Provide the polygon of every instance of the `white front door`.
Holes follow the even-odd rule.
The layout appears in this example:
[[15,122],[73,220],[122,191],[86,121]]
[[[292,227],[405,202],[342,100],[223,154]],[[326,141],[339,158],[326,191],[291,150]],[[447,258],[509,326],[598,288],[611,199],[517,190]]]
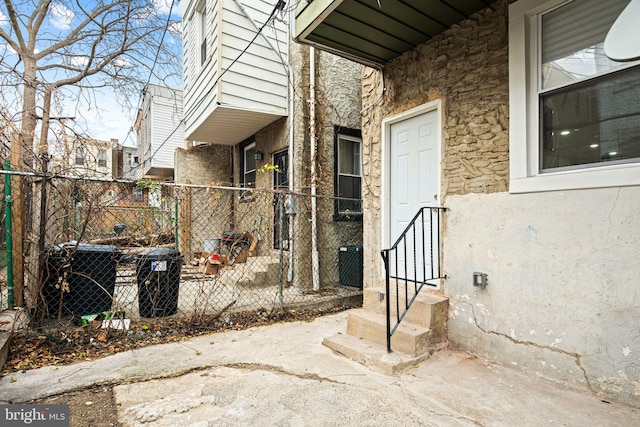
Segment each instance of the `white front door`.
[[[435,109],[391,124],[389,128],[390,143],[389,214],[389,241],[392,246],[417,213],[421,207],[438,206],[439,140],[439,110]],[[424,215],[424,234],[421,222],[416,223],[415,234],[410,232],[407,238],[407,252],[399,249],[397,265],[399,276],[418,281],[431,278],[431,250],[429,246],[430,226],[430,210],[425,210]],[[395,259],[392,259],[392,272],[396,265]],[[437,263],[438,254],[436,250],[434,255]],[[414,258],[414,246],[416,254]]]

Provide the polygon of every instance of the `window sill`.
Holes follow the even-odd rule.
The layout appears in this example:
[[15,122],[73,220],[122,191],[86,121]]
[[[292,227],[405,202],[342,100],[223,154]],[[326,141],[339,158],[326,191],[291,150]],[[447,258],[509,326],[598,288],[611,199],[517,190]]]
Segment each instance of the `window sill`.
[[640,185],[640,164],[636,164],[621,165],[551,173],[547,173],[529,177],[512,177],[510,181],[509,190],[510,193],[524,193],[599,188],[630,186]]

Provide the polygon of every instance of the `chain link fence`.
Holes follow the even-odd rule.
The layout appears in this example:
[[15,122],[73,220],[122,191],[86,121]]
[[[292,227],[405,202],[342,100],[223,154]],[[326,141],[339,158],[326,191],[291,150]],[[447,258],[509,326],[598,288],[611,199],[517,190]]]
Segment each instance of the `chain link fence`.
[[168,317],[195,319],[230,312],[333,305],[352,305],[361,300],[362,276],[362,223],[357,213],[336,215],[338,203],[334,198],[255,189],[46,177],[5,172],[0,260],[1,309],[17,306],[25,307],[31,312],[31,325],[80,324],[100,319],[109,321],[115,327],[127,328],[129,322],[142,318],[147,322]]

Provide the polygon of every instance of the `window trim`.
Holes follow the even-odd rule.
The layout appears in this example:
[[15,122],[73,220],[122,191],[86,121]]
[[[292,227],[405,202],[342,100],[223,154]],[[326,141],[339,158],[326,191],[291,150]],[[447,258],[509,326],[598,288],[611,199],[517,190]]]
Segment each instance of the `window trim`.
[[99,148],[97,152],[97,163],[98,167],[107,167],[107,151],[108,150]]
[[[242,188],[248,188],[249,190],[240,192],[240,198],[241,200],[249,198],[252,194],[251,189],[256,188],[256,183],[254,183],[254,187],[245,187],[245,154],[246,150],[252,146],[256,146],[255,136],[252,136],[247,139],[241,142],[236,146],[238,149],[237,153],[238,159],[238,186]],[[257,178],[257,164],[256,166],[256,180]]]
[[520,193],[640,185],[640,163],[606,164],[577,169],[540,172],[540,166],[538,93],[531,90],[539,87],[538,65],[541,61],[537,37],[539,29],[539,15],[566,2],[566,0],[519,0],[509,6],[509,106],[510,120],[509,133],[510,165],[510,178],[509,193]]
[[252,169],[247,171],[246,165],[246,161],[247,151],[253,148],[254,150],[256,145],[254,141],[251,143],[243,146],[241,156],[242,154],[242,167],[241,171],[242,175],[242,179],[241,186],[244,188],[255,188],[256,182],[253,182],[254,186],[252,187],[247,184],[246,180],[247,174],[253,172],[257,173],[257,168]]
[[[289,177],[288,172],[289,152],[288,148],[286,149],[280,150],[273,153],[271,157],[272,159],[272,163],[274,166],[278,166],[277,162],[276,157],[285,156],[287,159],[287,170],[284,170],[279,173],[274,169],[272,176],[273,182],[273,189],[285,189],[289,188]],[[278,183],[278,175],[285,175],[285,181],[284,185]]]
[[197,19],[197,39],[198,43],[197,47],[198,56],[200,61],[200,67],[203,67],[207,61],[208,57],[207,47],[207,9],[206,2],[202,2],[199,6],[196,11]]
[[82,145],[80,145],[76,147],[75,152],[75,156],[74,165],[77,166],[85,166],[86,164],[86,156],[87,152],[86,148]]
[[[351,140],[355,139],[359,139],[360,145],[360,174],[359,176],[361,185],[362,187],[363,173],[362,154],[363,146],[362,135],[360,130],[334,126],[334,196],[338,197],[339,191],[339,175],[352,176],[356,175],[340,174],[339,169],[339,141],[341,136],[344,136]],[[336,199],[334,203],[334,221],[362,221],[363,213],[362,200],[362,188],[360,197],[361,203],[361,210],[358,212],[347,213],[339,210],[339,200]]]

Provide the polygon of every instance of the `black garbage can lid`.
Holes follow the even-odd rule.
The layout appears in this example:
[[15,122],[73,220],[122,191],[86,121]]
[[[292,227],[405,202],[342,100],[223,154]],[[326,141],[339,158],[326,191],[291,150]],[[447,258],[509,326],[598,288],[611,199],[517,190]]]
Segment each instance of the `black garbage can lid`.
[[119,252],[119,250],[116,246],[108,245],[100,245],[84,243],[67,242],[61,243],[56,246],[64,250],[75,250],[79,252]]
[[134,256],[136,261],[152,260],[180,258],[182,256],[178,250],[171,248],[149,248]]
[[107,253],[119,255],[122,255],[122,253],[116,246],[108,245],[99,245],[84,243],[79,243],[72,241],[68,242],[60,243],[54,246],[53,251],[55,253],[70,252],[74,251],[78,253]]

